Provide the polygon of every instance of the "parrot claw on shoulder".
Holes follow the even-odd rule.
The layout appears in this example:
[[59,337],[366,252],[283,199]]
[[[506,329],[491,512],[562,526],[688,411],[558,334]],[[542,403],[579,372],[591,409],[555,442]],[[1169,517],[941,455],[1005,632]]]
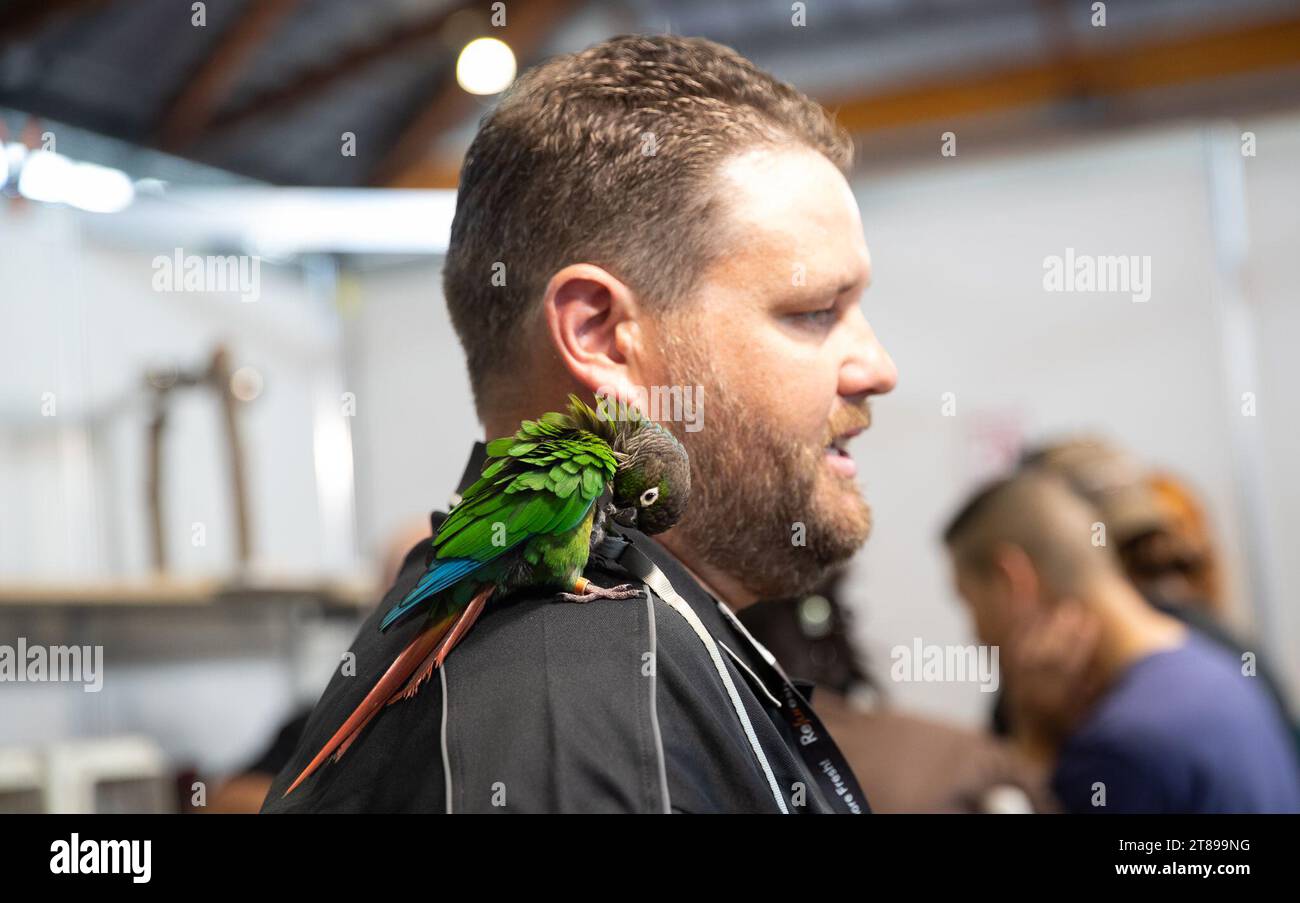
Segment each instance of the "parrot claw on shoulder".
[[580,593],[560,593],[559,598],[566,602],[579,603],[587,603],[599,599],[611,599],[620,600],[634,598],[641,595],[641,590],[632,584],[624,584],[606,589],[586,581],[579,587]]

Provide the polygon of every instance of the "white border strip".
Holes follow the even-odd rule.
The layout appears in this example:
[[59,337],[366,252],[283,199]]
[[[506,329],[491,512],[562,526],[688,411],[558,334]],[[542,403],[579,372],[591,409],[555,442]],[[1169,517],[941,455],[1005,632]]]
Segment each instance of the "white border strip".
[[657,640],[656,621],[653,598],[647,585],[646,590],[651,662],[652,668],[650,678],[650,713],[652,730],[656,753],[656,763],[664,814],[671,814],[670,795],[666,775],[666,767],[657,708]]
[[449,703],[447,675],[447,667],[445,662],[439,671],[442,693],[441,748],[442,761],[445,779],[445,814],[453,814],[453,785],[451,771],[451,763],[449,759],[447,737]]

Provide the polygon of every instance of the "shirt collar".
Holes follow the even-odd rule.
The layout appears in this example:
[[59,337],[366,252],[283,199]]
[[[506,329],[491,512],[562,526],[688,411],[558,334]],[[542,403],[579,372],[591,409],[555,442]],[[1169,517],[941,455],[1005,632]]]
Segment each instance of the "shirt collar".
[[738,621],[728,608],[724,614],[721,603],[710,594],[671,553],[656,540],[637,531],[624,531],[635,546],[662,570],[684,601],[692,608],[714,638],[725,645],[730,653],[740,659],[746,678],[755,681],[760,689],[759,698],[771,700],[779,709],[780,705],[772,689],[757,675],[760,668],[759,659],[764,658],[746,629],[736,627]]
[[483,467],[487,460],[487,448],[485,442],[475,442],[471,451],[470,456],[457,488],[457,495],[461,495],[475,482],[480,478]]
[[[480,478],[482,469],[487,459],[487,451],[485,442],[475,442],[457,488],[448,500],[446,507],[448,511],[458,504],[464,492]],[[430,518],[432,531],[435,536],[443,520],[446,516],[445,512],[435,510],[431,513]]]

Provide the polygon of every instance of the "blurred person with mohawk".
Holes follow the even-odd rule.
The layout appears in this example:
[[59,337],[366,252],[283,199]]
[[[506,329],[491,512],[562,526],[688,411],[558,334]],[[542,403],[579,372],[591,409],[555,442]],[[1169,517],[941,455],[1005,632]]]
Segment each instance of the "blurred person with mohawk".
[[1300,765],[1282,717],[1254,677],[1243,674],[1238,659],[1176,619],[1153,608],[1130,583],[1111,544],[1094,540],[1101,514],[1055,474],[1030,469],[994,483],[976,494],[953,519],[943,536],[952,558],[957,591],[969,606],[980,641],[1001,647],[1013,736],[1024,753],[1051,765],[1053,789],[1067,812],[1161,813],[1300,812]]
[[[1214,540],[1207,515],[1191,487],[1171,474],[1151,472],[1134,455],[1099,438],[1081,437],[1050,443],[1026,451],[1021,460],[1021,468],[1055,474],[1095,507],[1129,580],[1152,607],[1181,621],[1240,660],[1247,654],[1253,657],[1256,676],[1276,704],[1300,751],[1300,733],[1282,685],[1256,644],[1247,645],[1226,625],[1227,606],[1222,579],[1221,555]],[[1005,732],[1005,711],[995,709],[995,729]]]

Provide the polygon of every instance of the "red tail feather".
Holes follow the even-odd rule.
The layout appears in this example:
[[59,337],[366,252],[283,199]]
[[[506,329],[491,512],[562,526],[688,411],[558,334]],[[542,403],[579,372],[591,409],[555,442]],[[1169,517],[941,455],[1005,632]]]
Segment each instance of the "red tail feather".
[[489,585],[475,595],[447,634],[428,655],[419,669],[410,678],[404,687],[388,700],[389,705],[415,696],[423,682],[431,676],[433,671],[441,667],[449,654],[474,624],[495,587]]
[[465,610],[429,625],[400,653],[382,677],[343,724],[284,793],[286,797],[332,756],[334,760],[340,758],[385,704],[414,696],[422,682],[443,664],[447,655],[472,625],[495,589],[495,584],[486,584],[473,598]]

